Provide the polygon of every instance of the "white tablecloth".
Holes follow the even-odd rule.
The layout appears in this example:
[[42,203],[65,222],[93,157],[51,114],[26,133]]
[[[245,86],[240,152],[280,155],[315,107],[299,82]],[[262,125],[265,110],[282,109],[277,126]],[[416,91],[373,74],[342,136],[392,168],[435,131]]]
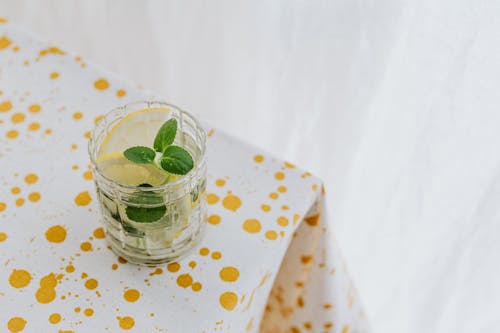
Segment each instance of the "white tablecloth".
[[53,45],[40,42],[5,22],[0,27],[0,68],[1,72],[0,119],[1,167],[0,224],[0,323],[13,332],[23,331],[96,332],[127,330],[138,332],[286,332],[315,331],[338,333],[365,333],[367,328],[364,312],[328,224],[322,182],[311,174],[213,128],[208,128],[208,184],[207,188],[208,224],[205,237],[192,253],[177,263],[150,268],[141,267],[119,260],[106,245],[103,232],[98,223],[97,205],[86,147],[90,130],[101,114],[118,105],[149,97],[122,80]]

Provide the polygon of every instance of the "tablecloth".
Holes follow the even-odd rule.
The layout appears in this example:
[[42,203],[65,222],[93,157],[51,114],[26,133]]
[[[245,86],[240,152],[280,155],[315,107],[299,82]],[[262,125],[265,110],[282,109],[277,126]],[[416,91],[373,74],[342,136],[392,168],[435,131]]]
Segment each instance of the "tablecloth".
[[181,261],[151,268],[132,265],[114,255],[106,244],[104,232],[98,221],[99,217],[86,146],[92,127],[103,113],[118,105],[156,97],[62,49],[39,41],[29,33],[2,20],[0,30],[0,326],[14,332],[103,332],[107,331],[156,332],[318,332],[360,333],[368,331],[361,304],[331,232],[324,205],[325,190],[320,180],[290,163],[282,161],[253,146],[235,139],[208,125],[208,180],[207,191],[208,215],[205,235],[199,246]]

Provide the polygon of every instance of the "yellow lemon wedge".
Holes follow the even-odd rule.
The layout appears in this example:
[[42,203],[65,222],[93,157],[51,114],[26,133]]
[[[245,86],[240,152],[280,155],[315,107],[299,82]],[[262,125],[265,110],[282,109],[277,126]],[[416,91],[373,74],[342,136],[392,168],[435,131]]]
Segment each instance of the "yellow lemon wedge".
[[140,146],[153,147],[155,137],[159,129],[169,117],[170,109],[166,108],[149,108],[131,113],[121,119],[114,125],[106,136],[101,145],[99,150],[98,157],[105,156],[118,152],[122,152],[128,148],[135,146]]
[[158,186],[164,184],[168,181],[172,181],[173,177],[169,175],[155,166],[150,164],[139,164],[131,161],[124,157],[122,152],[116,152],[98,158],[97,165],[101,173],[108,178],[119,183],[120,184],[128,186],[138,186],[142,184],[149,184],[153,186]]

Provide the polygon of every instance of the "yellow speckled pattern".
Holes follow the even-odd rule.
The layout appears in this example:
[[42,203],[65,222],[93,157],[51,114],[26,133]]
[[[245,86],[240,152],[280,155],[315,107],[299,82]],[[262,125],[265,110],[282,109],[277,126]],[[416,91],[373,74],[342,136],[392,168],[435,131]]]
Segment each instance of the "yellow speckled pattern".
[[129,102],[154,98],[131,84],[88,63],[83,59],[60,48],[34,39],[4,19],[0,19],[0,189],[0,332],[234,332],[286,333],[290,332],[363,333],[368,331],[361,304],[347,272],[328,224],[323,205],[325,192],[320,180],[290,163],[279,160],[208,126],[207,226],[205,235],[199,246],[179,262],[149,268],[132,265],[112,253],[105,240],[105,231],[100,224],[96,197],[86,148],[91,129],[106,111]]

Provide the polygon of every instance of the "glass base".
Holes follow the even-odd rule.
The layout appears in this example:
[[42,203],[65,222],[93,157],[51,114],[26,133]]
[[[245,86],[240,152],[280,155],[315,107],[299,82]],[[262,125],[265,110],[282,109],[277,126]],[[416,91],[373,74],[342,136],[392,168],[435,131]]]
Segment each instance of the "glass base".
[[110,233],[106,231],[106,240],[110,245],[112,250],[116,255],[125,259],[131,263],[146,266],[153,266],[178,261],[196,247],[202,238],[205,228],[205,223],[200,223],[197,230],[196,230],[188,237],[179,242],[175,242],[172,246],[162,249],[156,249],[154,252],[150,251],[139,251],[123,242],[119,239],[115,237]]

